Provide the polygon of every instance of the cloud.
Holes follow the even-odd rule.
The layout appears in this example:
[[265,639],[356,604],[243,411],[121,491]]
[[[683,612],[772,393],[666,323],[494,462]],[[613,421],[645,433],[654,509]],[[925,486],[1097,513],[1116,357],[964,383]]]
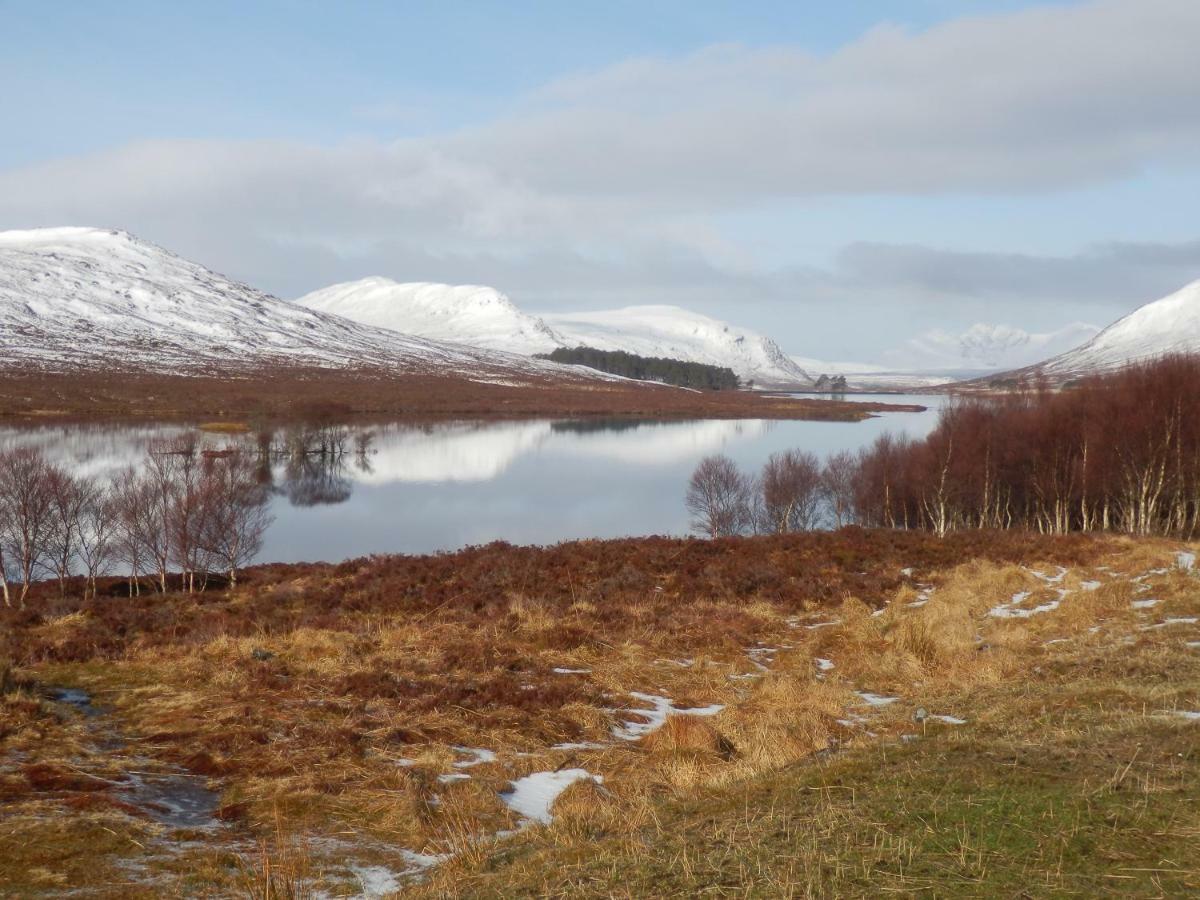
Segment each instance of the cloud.
[[856,243],[845,248],[837,254],[837,269],[848,283],[918,293],[930,300],[945,298],[959,303],[965,298],[990,301],[1015,301],[1048,300],[1103,307],[1112,304],[1125,305],[1142,297],[1146,302],[1200,276],[1200,240],[1175,243],[1132,243],[1110,242],[1087,247],[1078,254],[1063,256],[955,251],[911,245]]
[[[361,275],[494,283],[526,305],[544,309],[660,302],[683,304],[775,333],[796,352],[875,353],[893,346],[897,335],[931,330],[935,322],[953,336],[979,321],[997,321],[983,306],[1004,301],[1016,316],[1042,303],[1074,304],[1063,316],[1101,308],[1120,314],[1132,300],[1149,299],[1197,276],[1200,243],[1099,245],[1070,258],[980,253],[882,243],[850,245],[824,267],[764,269],[747,249],[716,225],[722,215],[831,195],[1045,192],[1118,180],[1151,167],[1195,166],[1200,157],[1200,89],[1193,36],[1200,32],[1200,4],[1192,0],[1099,0],[993,16],[964,18],[918,32],[882,25],[832,54],[817,55],[791,47],[713,46],[682,57],[632,60],[547,84],[480,125],[400,141],[360,140],[323,144],[293,141],[145,140],[99,153],[0,172],[0,228],[73,223],[123,227],[212,267],[286,296]],[[860,311],[857,333],[843,326],[847,309]],[[360,104],[365,113],[397,112]]]

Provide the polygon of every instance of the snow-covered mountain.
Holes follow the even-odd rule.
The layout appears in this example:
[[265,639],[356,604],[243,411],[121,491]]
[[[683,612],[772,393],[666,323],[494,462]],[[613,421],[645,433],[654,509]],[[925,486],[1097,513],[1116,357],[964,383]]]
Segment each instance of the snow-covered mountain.
[[1057,380],[1116,369],[1126,365],[1173,353],[1200,353],[1200,279],[1167,296],[1144,305],[1106,328],[1083,345],[1054,357],[1033,367],[1035,372]]
[[462,342],[475,346],[529,355],[549,351],[562,344],[560,339],[543,320],[523,312],[506,296],[490,287],[473,285],[454,286],[424,282],[400,283],[381,277],[372,277],[339,284],[307,294],[296,302],[307,308],[345,317],[361,323],[437,340]]
[[526,354],[549,352],[556,347],[588,346],[604,350],[622,350],[644,356],[675,358],[731,368],[742,378],[764,384],[810,385],[813,380],[768,337],[675,306],[638,306],[608,311],[533,316],[522,311],[505,296],[491,288],[420,283],[399,283],[383,278],[370,278],[325,288],[299,298],[298,305],[409,334]]
[[544,319],[568,347],[584,345],[604,350],[622,350],[644,356],[680,359],[731,368],[741,379],[760,385],[810,385],[813,379],[769,337],[676,306],[648,305],[606,311],[547,315]]
[[44,370],[77,372],[88,369],[134,369],[185,374],[213,370],[285,364],[322,367],[373,367],[395,372],[454,375],[482,380],[499,380],[538,374],[575,380],[585,377],[577,370],[519,356],[403,335],[289,303],[217,274],[122,231],[71,227],[0,232],[0,366],[36,367]]

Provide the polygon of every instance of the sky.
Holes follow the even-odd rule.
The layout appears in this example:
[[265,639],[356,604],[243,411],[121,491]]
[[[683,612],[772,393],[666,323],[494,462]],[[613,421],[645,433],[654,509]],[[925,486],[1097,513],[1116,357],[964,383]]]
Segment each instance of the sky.
[[775,2],[684,0],[385,2],[23,2],[0,0],[0,229],[85,224],[120,228],[289,300],[331,283],[375,275],[410,281],[490,284],[533,313],[673,303],[767,333],[796,356],[907,368],[975,368],[1023,363],[1068,347],[1134,308],[1200,278],[1200,3],[1195,0]]

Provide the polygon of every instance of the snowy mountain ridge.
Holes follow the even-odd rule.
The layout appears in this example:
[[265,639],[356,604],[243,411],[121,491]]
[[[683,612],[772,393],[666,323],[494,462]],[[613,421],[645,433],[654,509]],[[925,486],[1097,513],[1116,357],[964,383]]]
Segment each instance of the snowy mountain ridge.
[[989,379],[1040,377],[1059,383],[1072,379],[1113,371],[1136,362],[1143,362],[1174,353],[1200,353],[1200,280],[1192,282],[1161,299],[1148,302],[1112,324],[1079,346],[1032,365],[999,374]]
[[810,385],[813,379],[768,337],[676,306],[652,305],[593,312],[546,314],[539,317],[523,312],[502,293],[484,286],[394,282],[385,278],[371,278],[326,287],[297,299],[298,305],[404,333],[530,355],[549,352],[558,347],[588,346],[603,350],[621,350],[643,356],[674,358],[730,368],[743,379],[762,384]]
[[1174,353],[1200,353],[1200,280],[1195,280],[1170,295],[1144,305],[1109,326],[1084,344],[1032,367],[1034,371],[1052,378],[1061,379],[1108,371],[1127,365]]
[[539,375],[572,379],[585,377],[577,370],[519,356],[406,336],[292,304],[225,277],[120,230],[66,227],[0,232],[0,363],[50,371],[127,368],[184,374],[208,370],[286,364],[330,368],[381,368],[394,372],[456,375],[481,380]]

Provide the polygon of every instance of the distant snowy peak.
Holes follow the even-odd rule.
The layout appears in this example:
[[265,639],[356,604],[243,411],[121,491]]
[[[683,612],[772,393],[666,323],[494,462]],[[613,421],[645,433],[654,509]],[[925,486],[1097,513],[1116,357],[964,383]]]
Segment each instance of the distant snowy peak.
[[400,283],[381,277],[371,277],[339,284],[307,294],[296,301],[302,307],[342,316],[361,323],[432,339],[465,343],[475,346],[530,355],[551,350],[562,344],[543,320],[523,312],[506,296],[490,287],[474,285],[450,285],[424,282]]
[[1200,279],[1170,295],[1145,305],[1111,325],[1082,346],[1052,358],[1034,368],[1039,372],[1057,378],[1062,378],[1112,370],[1122,366],[1174,353],[1200,353]]
[[608,311],[534,316],[519,309],[505,295],[489,287],[395,282],[385,278],[369,278],[321,289],[298,299],[298,305],[411,335],[530,355],[549,352],[558,347],[588,346],[604,350],[621,350],[643,356],[674,358],[730,368],[743,379],[771,385],[809,385],[813,380],[769,338],[675,306],[640,306]]
[[402,335],[289,303],[218,274],[122,231],[74,227],[0,232],[0,366],[34,367],[54,371],[135,369],[190,374],[206,371],[288,364],[327,368],[372,367],[399,373],[445,374],[485,381],[538,374],[570,379],[580,379],[578,371],[522,357]]

